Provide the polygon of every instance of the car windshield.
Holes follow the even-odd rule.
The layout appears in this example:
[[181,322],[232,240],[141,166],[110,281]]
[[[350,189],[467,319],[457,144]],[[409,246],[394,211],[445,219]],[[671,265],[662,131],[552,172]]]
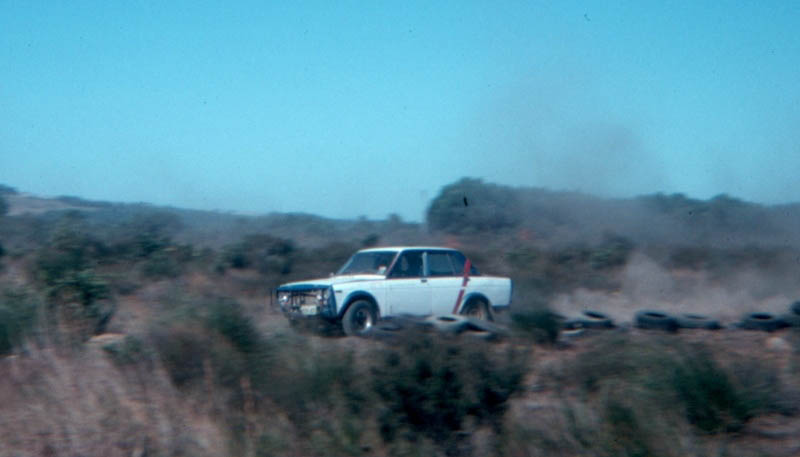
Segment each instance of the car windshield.
[[338,272],[339,275],[366,274],[385,274],[387,269],[391,264],[397,253],[393,251],[371,251],[369,252],[359,252],[352,256]]

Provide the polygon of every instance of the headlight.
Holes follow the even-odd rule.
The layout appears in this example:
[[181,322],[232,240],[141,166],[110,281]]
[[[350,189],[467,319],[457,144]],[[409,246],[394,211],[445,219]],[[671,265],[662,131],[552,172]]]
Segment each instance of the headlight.
[[327,301],[329,296],[330,290],[331,289],[327,288],[321,290],[317,292],[316,298],[319,304],[323,304]]
[[288,292],[279,292],[278,295],[278,300],[279,304],[284,305],[288,304],[290,300],[290,293]]

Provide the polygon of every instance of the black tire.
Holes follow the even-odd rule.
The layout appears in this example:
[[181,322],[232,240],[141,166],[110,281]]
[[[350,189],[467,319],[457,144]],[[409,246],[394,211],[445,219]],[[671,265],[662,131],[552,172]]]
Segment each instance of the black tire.
[[685,313],[675,317],[679,328],[690,329],[698,329],[717,330],[722,328],[718,320],[716,320],[704,315],[689,313]]
[[660,311],[650,310],[643,310],[636,313],[635,318],[635,327],[643,329],[655,329],[673,332],[677,331],[679,327],[678,322],[674,317]]
[[460,313],[461,315],[478,319],[489,321],[493,321],[494,317],[491,309],[486,302],[480,299],[469,300],[471,301],[464,305]]
[[793,312],[781,314],[780,318],[784,321],[787,326],[792,327],[800,327],[800,314],[796,314]]
[[752,313],[746,314],[739,325],[740,328],[748,330],[758,330],[770,332],[789,326],[783,319],[770,313],[756,312]]
[[585,334],[586,330],[583,321],[579,319],[569,319],[562,322],[561,327],[560,336],[565,339],[571,339],[576,338]]
[[800,301],[796,301],[790,305],[790,311],[780,317],[790,326],[795,327],[800,327]]
[[614,328],[615,325],[610,317],[603,313],[591,310],[584,310],[580,319],[580,321],[584,328],[589,329],[603,329]]
[[342,319],[342,327],[346,335],[351,336],[363,336],[369,333],[372,328],[377,322],[378,318],[377,313],[373,304],[366,300],[357,300],[349,306]]
[[586,327],[581,319],[565,319],[561,324],[562,331],[577,330],[582,330]]

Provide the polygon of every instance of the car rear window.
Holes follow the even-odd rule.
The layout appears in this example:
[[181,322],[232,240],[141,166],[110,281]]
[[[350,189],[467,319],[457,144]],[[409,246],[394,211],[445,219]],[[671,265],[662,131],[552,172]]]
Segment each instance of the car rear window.
[[428,252],[428,272],[429,276],[454,276],[457,274],[451,259],[451,256],[446,252]]

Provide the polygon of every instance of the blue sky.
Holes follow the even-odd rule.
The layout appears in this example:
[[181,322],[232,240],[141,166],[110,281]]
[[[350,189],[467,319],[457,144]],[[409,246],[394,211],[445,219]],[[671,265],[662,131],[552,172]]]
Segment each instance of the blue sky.
[[421,220],[427,204],[443,186],[467,175],[502,184],[544,187],[623,197],[656,192],[681,192],[704,199],[720,193],[765,203],[800,201],[800,2],[472,2],[162,2],[0,1],[0,181],[26,192],[248,212],[303,211],[334,217],[383,217],[394,212],[409,220]]

